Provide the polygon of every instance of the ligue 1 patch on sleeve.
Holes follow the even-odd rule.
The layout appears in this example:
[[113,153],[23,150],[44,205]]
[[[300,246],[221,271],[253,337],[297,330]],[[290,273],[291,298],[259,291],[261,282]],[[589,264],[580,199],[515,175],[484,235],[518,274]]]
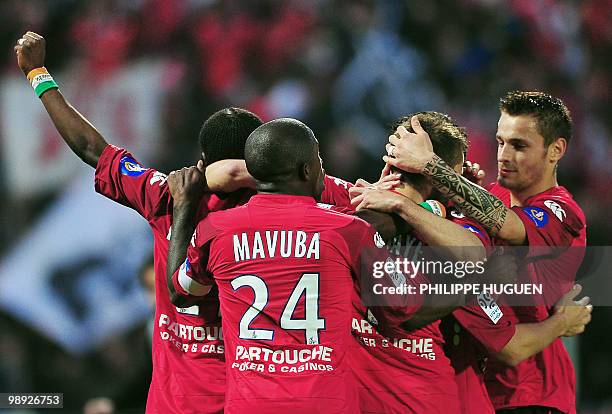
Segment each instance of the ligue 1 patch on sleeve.
[[484,293],[480,293],[477,298],[478,303],[483,310],[495,325],[500,320],[503,315],[503,313],[498,305],[494,299],[489,295]]
[[548,215],[543,209],[536,207],[531,206],[527,207],[524,207],[523,210],[532,221],[533,221],[537,228],[540,228],[547,224],[548,220]]
[[135,160],[129,156],[123,156],[120,161],[120,171],[122,175],[130,176],[134,177],[142,175],[147,169],[141,165]]
[[469,224],[465,224],[462,226],[470,231],[470,232],[475,233],[482,236],[482,234],[480,230],[479,230],[475,227]]

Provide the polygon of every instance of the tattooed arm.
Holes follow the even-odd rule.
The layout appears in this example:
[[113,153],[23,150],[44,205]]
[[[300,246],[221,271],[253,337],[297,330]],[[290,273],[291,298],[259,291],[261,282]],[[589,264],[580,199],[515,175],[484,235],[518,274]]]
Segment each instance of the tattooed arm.
[[413,117],[410,122],[415,133],[408,132],[404,127],[400,126],[395,135],[389,136],[388,153],[394,155],[382,157],[386,162],[403,170],[424,174],[441,193],[456,204],[465,214],[482,224],[489,234],[503,240],[513,245],[520,245],[524,243],[526,236],[526,231],[524,225],[517,215],[500,200],[481,187],[465,179],[439,157],[434,154],[429,135],[421,127],[417,117]]

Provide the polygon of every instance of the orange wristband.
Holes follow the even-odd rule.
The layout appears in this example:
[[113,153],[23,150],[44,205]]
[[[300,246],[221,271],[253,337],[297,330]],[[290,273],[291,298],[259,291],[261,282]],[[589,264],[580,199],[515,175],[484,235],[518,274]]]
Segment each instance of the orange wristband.
[[33,78],[37,75],[42,74],[48,74],[48,72],[46,68],[44,67],[40,67],[38,68],[33,69],[27,74],[27,78],[30,83],[31,83]]

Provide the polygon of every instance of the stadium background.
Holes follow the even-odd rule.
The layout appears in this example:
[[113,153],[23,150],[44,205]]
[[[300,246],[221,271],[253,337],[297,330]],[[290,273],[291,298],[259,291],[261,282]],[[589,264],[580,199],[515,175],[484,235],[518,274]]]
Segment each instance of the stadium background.
[[[559,182],[572,192],[587,215],[589,245],[609,246],[612,222],[609,218],[612,142],[612,0],[559,1],[548,0],[314,1],[147,0],[47,1],[4,0],[0,2],[0,177],[2,226],[0,236],[0,392],[23,391],[64,392],[67,411],[80,412],[87,399],[102,396],[113,398],[118,412],[142,412],[149,373],[148,326],[152,308],[136,275],[142,262],[150,253],[151,238],[146,223],[132,212],[93,194],[93,171],[81,163],[61,141],[16,65],[13,48],[16,39],[29,29],[47,37],[47,66],[65,94],[102,132],[109,142],[128,147],[145,164],[166,172],[194,162],[198,155],[197,134],[201,123],[211,112],[228,105],[247,107],[266,120],[282,116],[297,117],[311,126],[321,143],[326,170],[348,180],[376,178],[382,166],[381,157],[389,126],[396,117],[418,110],[436,110],[451,114],[468,132],[471,144],[469,159],[480,161],[491,181],[495,176],[495,135],[498,97],[512,89],[539,89],[563,98],[573,113],[575,134],[559,172]],[[612,359],[611,308],[599,306],[573,354],[579,365],[579,408],[584,413],[612,412]]]

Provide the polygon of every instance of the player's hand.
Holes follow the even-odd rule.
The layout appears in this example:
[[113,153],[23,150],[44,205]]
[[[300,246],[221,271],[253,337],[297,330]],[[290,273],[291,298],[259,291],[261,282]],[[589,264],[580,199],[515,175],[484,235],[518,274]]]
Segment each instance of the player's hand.
[[367,209],[379,211],[385,213],[394,213],[398,207],[402,202],[406,202],[406,198],[402,195],[385,190],[370,186],[368,187],[354,187],[350,189],[349,194],[351,197],[351,204],[356,207],[356,211]]
[[473,163],[469,161],[465,161],[464,166],[463,177],[476,184],[482,186],[485,175],[486,175],[484,170],[480,169],[480,165],[477,163]]
[[586,325],[590,322],[591,318],[592,306],[588,295],[577,301],[574,300],[580,293],[582,289],[581,285],[575,284],[569,292],[562,296],[555,306],[553,312],[553,317],[560,318],[564,326],[562,336],[573,336],[584,332]]
[[189,167],[185,167],[179,170],[171,172],[168,176],[167,182],[171,194],[173,198],[174,206],[196,206],[199,202],[204,193],[206,188],[205,171],[204,163],[201,159],[196,166]]
[[408,132],[406,128],[402,126],[398,127],[394,135],[389,136],[389,144],[386,145],[387,155],[382,157],[385,162],[406,172],[421,173],[424,171],[426,164],[434,157],[433,147],[431,140],[428,134],[421,126],[417,116],[411,117],[411,125],[414,133]]
[[44,66],[45,56],[45,39],[41,36],[28,30],[21,38],[17,40],[17,44],[13,47],[16,53],[18,64],[23,73],[26,75],[33,69]]
[[374,183],[370,183],[365,180],[361,179],[357,180],[354,186],[349,189],[349,196],[353,188],[373,188],[383,190],[391,190],[397,187],[401,184],[401,174],[395,173],[383,177],[378,181]]

